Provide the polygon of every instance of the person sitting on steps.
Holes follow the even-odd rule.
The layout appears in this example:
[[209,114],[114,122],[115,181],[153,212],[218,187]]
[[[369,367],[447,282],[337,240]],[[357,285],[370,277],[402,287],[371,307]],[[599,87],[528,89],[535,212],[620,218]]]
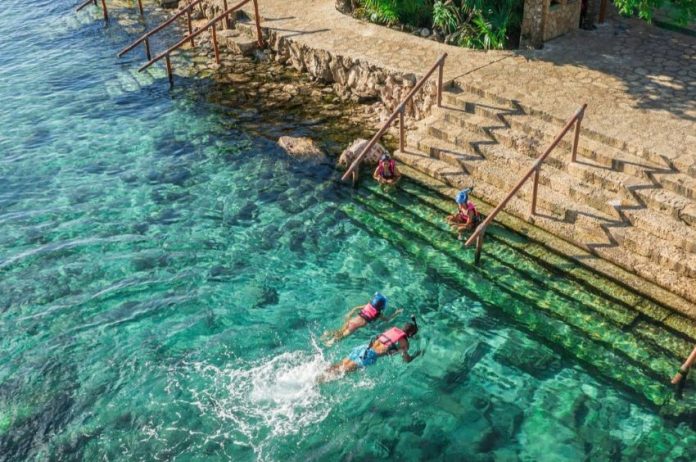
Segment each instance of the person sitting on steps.
[[384,154],[380,159],[374,172],[373,177],[383,188],[389,186],[395,186],[400,179],[401,175],[397,168],[395,159],[394,159],[387,154]]
[[481,217],[473,202],[469,200],[469,194],[474,188],[466,188],[466,189],[459,191],[455,197],[455,200],[458,206],[457,213],[448,216],[446,219],[453,229],[458,232],[458,239],[462,241],[462,236],[463,232],[473,230],[481,221]]
[[394,327],[373,338],[368,344],[356,347],[351,352],[348,357],[339,362],[332,365],[316,379],[321,383],[337,378],[346,373],[355,371],[362,368],[375,364],[378,358],[382,356],[401,353],[403,360],[407,363],[411,361],[421,353],[419,352],[412,355],[408,354],[409,347],[409,343],[408,339],[414,336],[418,331],[417,323],[414,316],[412,316],[412,322],[406,323],[402,329]]
[[[346,316],[344,324],[341,328],[332,332],[328,332],[324,334],[325,342],[329,345],[350,335],[357,330],[380,318],[387,305],[387,298],[379,292],[376,292],[369,303],[365,305],[360,305],[353,308]],[[389,322],[403,310],[398,309],[390,318],[385,321]]]

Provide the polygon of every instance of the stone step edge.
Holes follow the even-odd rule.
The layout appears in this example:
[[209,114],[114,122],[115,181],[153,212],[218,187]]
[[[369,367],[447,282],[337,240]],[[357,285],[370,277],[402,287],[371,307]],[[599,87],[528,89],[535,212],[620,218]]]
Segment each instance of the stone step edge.
[[[477,119],[492,120],[475,112],[463,112],[446,107],[434,109],[434,114],[440,116],[437,120],[465,129],[474,135],[481,135],[496,141],[501,145],[519,152],[529,157],[538,157],[551,142],[557,131],[549,132],[531,125],[536,121],[526,122],[511,118],[505,121],[499,120],[497,126],[481,125],[482,121]],[[660,165],[649,163],[643,159],[612,147],[606,149],[596,146],[588,146],[587,142],[592,140],[581,136],[578,153],[578,161],[599,167],[610,169],[613,173],[642,180],[648,180],[670,190],[683,197],[689,198],[689,191],[681,191],[678,186],[664,180],[655,179],[654,175],[683,175],[693,181],[696,180],[689,175],[681,172],[671,166],[666,167],[664,162]],[[573,136],[572,131],[565,135],[556,149],[554,156],[562,165],[567,165],[570,158],[572,149]],[[523,151],[519,151],[516,143],[530,141]]]
[[[518,107],[522,109],[529,115],[536,116],[547,122],[563,125],[568,121],[528,105],[499,96],[465,82],[461,82],[456,79],[451,81],[447,82],[447,86],[454,86],[479,96],[496,102],[510,106],[511,108]],[[599,132],[583,127],[583,130],[588,137],[607,145],[620,149],[654,163],[659,165],[665,163],[666,159],[657,153],[645,148],[639,148],[628,143],[605,135]]]
[[[626,270],[613,263],[585,250],[573,243],[554,235],[530,222],[521,219],[502,210],[495,218],[499,223],[525,236],[551,251],[563,256],[588,269],[597,273],[618,285],[647,299],[666,310],[658,313],[647,312],[637,305],[632,308],[678,333],[696,341],[696,306],[688,300],[661,287],[656,284]],[[456,193],[456,189],[434,178],[411,167],[401,164],[400,168],[403,174],[435,192],[452,198]],[[477,197],[477,203],[484,214],[488,214],[495,207]]]
[[[540,210],[533,218],[529,216],[529,200],[523,200],[530,195],[531,184],[521,190],[522,199],[514,196],[508,204],[507,209],[509,213],[531,222],[557,236],[626,269],[646,278],[691,302],[696,302],[696,283],[690,263],[682,268],[681,258],[677,255],[668,260],[669,266],[662,271],[655,273],[654,269],[665,254],[660,254],[660,260],[650,255],[646,256],[631,250],[630,246],[624,246],[622,241],[618,240],[617,232],[609,234],[605,225],[597,226],[597,222],[580,214],[572,222],[556,219]],[[411,150],[406,153],[398,153],[402,161],[456,188],[469,187],[473,179],[459,168],[432,156]],[[475,178],[479,195],[495,203],[503,199],[505,193],[510,187],[508,183],[501,184],[496,176],[484,175],[477,171]],[[543,209],[552,205],[554,201],[549,202],[549,196],[539,192],[538,205]],[[626,236],[626,232],[621,232],[621,236]]]
[[[662,215],[663,219],[678,226],[684,226],[686,236],[678,237],[679,243],[675,246],[691,253],[696,252],[696,242],[688,238],[693,234],[696,239],[696,228],[675,218],[675,209],[670,209],[664,206],[660,206],[656,199],[652,199],[651,196],[640,196],[638,200],[630,191],[634,186],[630,184],[616,187],[616,191],[608,189],[597,184],[594,179],[599,177],[592,177],[590,184],[586,183],[586,179],[589,175],[597,173],[588,169],[586,164],[569,164],[564,168],[559,168],[554,161],[543,164],[551,169],[576,180],[579,187],[586,186],[596,191],[600,195],[606,196],[606,193],[620,196],[622,203],[627,201],[632,203],[617,206],[610,205],[614,198],[599,197],[597,204],[602,203],[601,207],[594,202],[587,202],[588,206],[617,220],[621,219],[622,214],[635,227],[643,229],[638,223],[642,222],[639,217],[635,220],[633,215],[641,212],[634,210],[634,206],[642,206],[652,214]],[[431,120],[430,118],[425,120],[424,132],[416,131],[409,135],[409,140],[415,144],[418,136],[425,138],[436,138],[464,150],[470,150],[469,146],[461,146],[458,139],[454,142],[444,139],[438,132],[444,131],[443,126],[450,125],[442,120]],[[511,155],[507,157],[512,158],[516,152],[504,145],[497,145],[493,147],[482,147],[481,150],[496,157],[495,150],[510,151]],[[651,228],[644,230],[656,238],[663,239],[663,230],[656,230]],[[519,162],[531,161],[531,157],[519,155]],[[467,130],[454,125],[452,129]],[[542,168],[542,176],[548,171]],[[489,157],[487,159],[495,164],[494,160]],[[638,195],[642,187],[638,186]],[[661,188],[656,191],[666,191]],[[629,180],[634,177],[628,176]]]
[[[500,287],[515,294],[548,316],[559,320],[585,337],[590,338],[609,349],[629,362],[637,366],[649,376],[656,380],[663,380],[671,371],[666,365],[661,368],[649,360],[645,361],[640,355],[632,355],[636,351],[631,348],[626,349],[621,340],[602,338],[600,334],[594,337],[592,335],[593,331],[584,324],[589,321],[585,314],[573,318],[574,311],[567,315],[548,307],[544,308],[535,297],[527,294],[519,294],[513,286],[503,283]],[[414,231],[403,227],[401,223],[385,217],[380,213],[384,207],[374,206],[375,201],[370,201],[367,197],[359,195],[354,199],[368,210],[380,217],[392,226],[400,228],[408,236],[414,235],[416,239],[421,240],[448,257],[458,265],[471,265],[470,258],[448,252],[442,248],[442,244],[435,244],[421,231]],[[614,329],[621,335],[638,338],[630,330],[608,317],[602,312],[588,306],[583,307],[591,312],[590,316],[598,322],[609,321]],[[676,358],[650,344],[649,346],[635,344],[635,348],[643,348],[649,358],[653,359],[658,357],[669,363],[678,362],[682,358]],[[483,270],[482,277],[493,280],[493,274]],[[558,292],[552,291],[560,298],[567,298]],[[532,285],[536,285],[535,280],[530,278]],[[544,287],[542,281],[539,286]],[[552,290],[547,286],[545,290]]]

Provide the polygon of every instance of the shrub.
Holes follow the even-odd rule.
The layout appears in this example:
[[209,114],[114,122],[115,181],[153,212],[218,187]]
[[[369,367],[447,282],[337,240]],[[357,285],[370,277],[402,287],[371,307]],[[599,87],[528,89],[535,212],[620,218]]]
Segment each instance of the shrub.
[[433,20],[434,26],[440,29],[446,36],[446,41],[457,45],[485,49],[499,49],[504,48],[517,40],[522,17],[521,12],[523,5],[522,0],[444,0],[437,0],[433,7]]

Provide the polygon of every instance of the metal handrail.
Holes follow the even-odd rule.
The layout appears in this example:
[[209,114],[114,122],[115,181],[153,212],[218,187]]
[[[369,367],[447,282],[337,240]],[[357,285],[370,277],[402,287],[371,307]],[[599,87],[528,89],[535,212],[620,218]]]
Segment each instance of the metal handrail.
[[588,104],[583,104],[566,123],[549,146],[534,162],[532,166],[529,170],[498,205],[476,229],[464,244],[469,247],[476,240],[476,247],[475,262],[478,263],[485,233],[487,227],[497,215],[534,173],[534,180],[531,207],[531,215],[536,215],[536,206],[538,185],[541,166],[544,161],[560,142],[573,125],[575,125],[575,130],[571,161],[576,161],[580,130],[580,125]]
[[[76,12],[79,12],[91,3],[92,3],[96,6],[98,2],[95,0],[87,0],[83,2],[83,3],[76,7]],[[109,17],[105,0],[101,0],[102,7],[104,19],[107,23],[109,21]],[[142,0],[137,0],[138,2],[139,11],[141,16],[144,16],[144,12],[142,4]]]
[[[134,49],[141,43],[145,42],[145,47],[148,61],[150,58],[151,60],[149,42],[149,37],[160,31],[172,23],[182,15],[187,14],[189,34],[192,33],[191,14],[191,10],[202,2],[202,0],[195,0],[189,4],[170,18],[156,27],[148,31],[139,38],[123,49],[116,56],[121,57],[130,51]],[[192,46],[195,46],[192,38],[191,40]]]
[[216,24],[218,22],[251,1],[253,2],[255,10],[255,19],[257,31],[257,39],[259,46],[263,46],[263,39],[260,26],[260,17],[258,11],[258,7],[257,0],[244,0],[236,5],[224,11],[197,30],[184,37],[184,38],[155,57],[151,59],[145,64],[138,69],[141,72],[153,64],[164,58],[166,59],[167,69],[170,85],[173,85],[173,78],[170,58],[170,54],[187,42],[199,35],[210,27],[212,31],[212,39],[214,47],[216,62],[220,64],[219,51],[217,43]]
[[[380,129],[363,149],[344,174],[341,179],[343,181],[347,180],[350,175],[355,172],[366,153],[377,143],[394,121],[398,114],[400,117],[400,150],[403,151],[406,145],[405,138],[404,118],[405,106],[433,73],[439,67],[437,91],[437,106],[441,108],[443,73],[444,63],[448,53],[443,53],[426,74],[418,81],[414,87],[400,103]],[[354,181],[358,178],[354,175]]]
[[682,365],[679,370],[674,376],[671,381],[672,384],[677,385],[685,379],[690,369],[696,360],[696,346]]

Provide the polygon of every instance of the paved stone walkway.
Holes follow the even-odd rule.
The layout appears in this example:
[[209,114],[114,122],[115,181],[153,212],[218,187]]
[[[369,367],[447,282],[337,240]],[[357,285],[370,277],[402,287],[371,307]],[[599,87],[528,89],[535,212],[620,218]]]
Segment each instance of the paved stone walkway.
[[696,167],[696,38],[659,29],[636,20],[613,18],[595,31],[578,31],[548,43],[542,51],[476,51],[446,45],[351,18],[336,11],[333,0],[262,0],[259,5],[264,25],[301,44],[366,61],[385,68],[422,74],[444,51],[449,55],[445,69],[445,79],[467,83],[500,97],[517,100],[525,106],[534,108],[560,119],[565,119],[583,102],[590,104],[584,124],[587,128],[640,149],[646,149],[673,161],[681,171]]

